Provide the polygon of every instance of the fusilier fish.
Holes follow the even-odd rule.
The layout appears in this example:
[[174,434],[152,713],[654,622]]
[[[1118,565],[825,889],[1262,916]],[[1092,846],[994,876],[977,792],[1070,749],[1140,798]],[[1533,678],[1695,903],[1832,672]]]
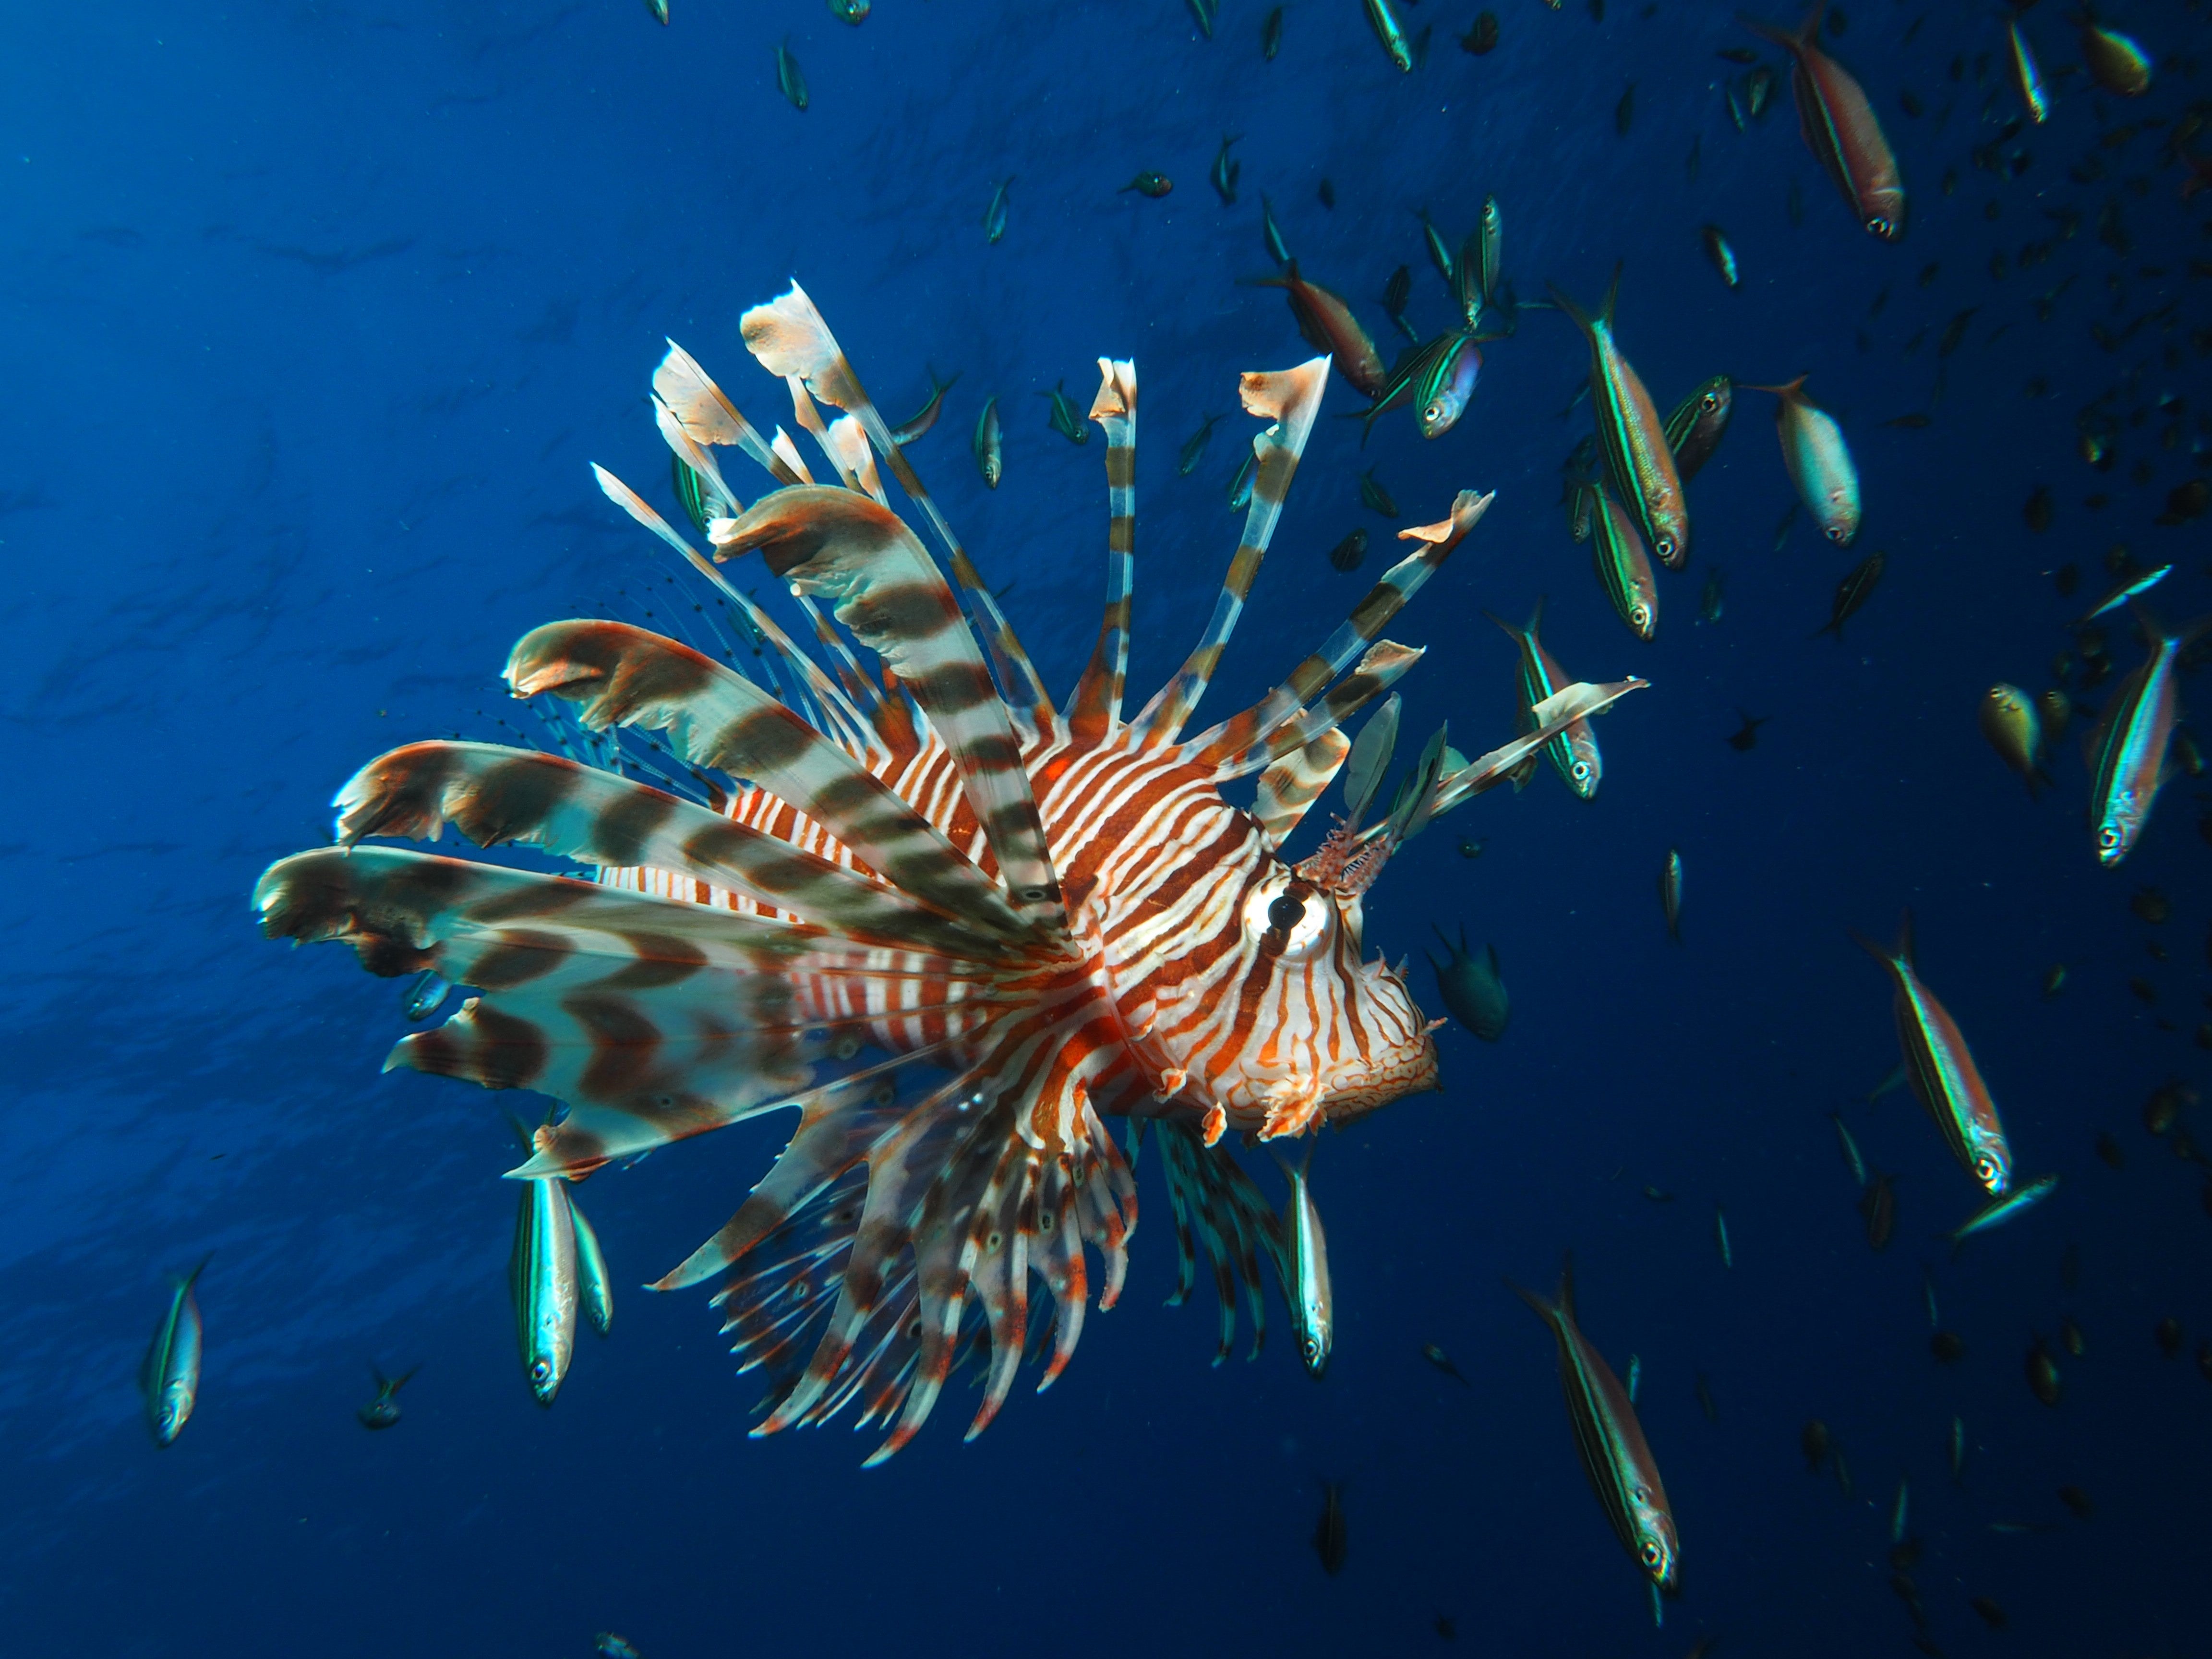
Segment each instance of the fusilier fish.
[[1392,0],[1364,0],[1367,15],[1377,39],[1395,67],[1401,72],[1411,72],[1414,61],[1413,49],[1398,19]]
[[1231,480],[1228,495],[1228,508],[1233,514],[1244,511],[1249,505],[1253,492],[1256,452],[1247,452]]
[[1434,1343],[1425,1344],[1422,1350],[1423,1357],[1437,1370],[1461,1382],[1462,1386],[1471,1388],[1471,1384],[1440,1346]]
[[1495,1042],[1503,1036],[1510,1018],[1510,1000],[1500,974],[1495,945],[1487,945],[1480,956],[1468,951],[1462,927],[1457,945],[1438,928],[1434,928],[1447,951],[1447,960],[1441,963],[1428,957],[1437,975],[1440,996],[1448,1012],[1480,1040]]
[[1864,1187],[1859,1206],[1870,1248],[1878,1252],[1884,1250],[1893,1237],[1896,1214],[1894,1177],[1887,1172],[1876,1171]]
[[1660,874],[1659,890],[1669,938],[1678,944],[1680,940],[1679,925],[1681,906],[1683,882],[1683,860],[1678,849],[1670,848]]
[[647,0],[647,9],[656,21],[666,27],[670,21],[668,0]]
[[2106,867],[2117,866],[2132,851],[2148,822],[2157,795],[2168,776],[2167,755],[2179,714],[2179,658],[2206,624],[2200,623],[2179,635],[2168,636],[2138,610],[2137,621],[2150,654],[2113,692],[2085,748],[2092,776],[2088,819],[2096,836],[2099,861]]
[[1318,1210],[1312,1198],[1308,1180],[1315,1140],[1310,1138],[1304,1160],[1296,1167],[1285,1161],[1282,1167],[1290,1183],[1289,1214],[1285,1218],[1292,1293],[1292,1315],[1301,1358],[1309,1374],[1319,1379],[1326,1370],[1333,1346],[1333,1299],[1325,1237]]
[[1911,912],[1904,913],[1897,948],[1889,951],[1856,933],[1852,936],[1887,972],[1894,988],[1894,1012],[1907,1082],[1935,1121],[1957,1160],[1990,1194],[2001,1197],[2009,1190],[2012,1160],[1996,1109],[1963,1036],[1951,1016],[1917,975]]
[[173,1442],[194,1411],[200,1379],[204,1341],[202,1321],[193,1290],[210,1258],[204,1257],[185,1278],[174,1283],[170,1302],[142,1364],[139,1382],[150,1432],[157,1446],[166,1447]]
[[1991,687],[1982,700],[1978,715],[1980,731],[2002,760],[2023,779],[2032,799],[2035,797],[2039,783],[2048,784],[2051,781],[2042,763],[2044,740],[2037,707],[2020,688],[2001,683]]
[[1238,136],[1225,134],[1210,173],[1210,180],[1224,205],[1234,205],[1237,200],[1237,187],[1242,165],[1231,158],[1231,150]]
[[1717,1250],[1724,1267],[1733,1269],[1732,1245],[1724,1212],[1719,1206],[1715,1206],[1715,1239]]
[[1416,210],[1423,226],[1424,240],[1433,265],[1448,289],[1455,286],[1457,271],[1455,257],[1445,237],[1432,222],[1426,209],[1423,208]]
[[1346,1530],[1340,1484],[1326,1483],[1324,1490],[1324,1510],[1317,1524],[1312,1543],[1326,1574],[1334,1577],[1342,1570],[1346,1556]]
[[1493,301],[1500,293],[1503,282],[1502,257],[1502,210],[1495,196],[1486,196],[1478,223],[1477,234],[1479,291],[1485,302]]
[[1271,202],[1264,192],[1261,197],[1263,240],[1267,251],[1279,267],[1288,268],[1293,264],[1285,237],[1273,215]]
[[1898,240],[1905,231],[1905,195],[1897,163],[1869,100],[1856,81],[1819,46],[1820,27],[1826,9],[1825,0],[1818,0],[1809,17],[1795,34],[1753,19],[1741,18],[1745,25],[1790,52],[1794,61],[1793,86],[1803,138],[1867,231],[1885,240]]
[[1708,222],[1701,226],[1700,237],[1706,256],[1727,287],[1732,290],[1738,289],[1740,280],[1736,257],[1724,234],[1717,225]]
[[2004,1224],[2048,1198],[2059,1184],[2059,1176],[2051,1174],[2020,1187],[1986,1205],[1947,1236],[1955,1249],[1968,1237]]
[[[1546,601],[1540,598],[1526,629],[1517,629],[1490,612],[1490,619],[1515,642],[1519,651],[1517,684],[1520,704],[1520,731],[1533,730],[1533,708],[1573,684],[1543,645],[1540,633]],[[1545,747],[1544,754],[1578,799],[1593,799],[1602,779],[1602,763],[1599,746],[1588,719],[1575,721]]]
[[1678,1536],[1661,1476],[1626,1390],[1598,1351],[1580,1331],[1576,1316],[1571,1255],[1565,1263],[1557,1301],[1548,1301],[1509,1281],[1510,1286],[1552,1330],[1558,1346],[1559,1374],[1577,1449],[1585,1474],[1618,1537],[1656,1589],[1673,1589],[1680,1568]]
[[1840,1147],[1857,1185],[1863,1188],[1868,1180],[1867,1167],[1854,1137],[1839,1115],[1832,1113],[1831,1117],[1837,1133]]
[[1839,581],[1832,600],[1832,618],[1814,635],[1832,633],[1840,643],[1844,624],[1868,603],[1881,580],[1886,562],[1885,554],[1878,550],[1845,574]]
[[1481,372],[1483,358],[1474,335],[1462,332],[1455,335],[1414,390],[1418,423],[1424,439],[1433,440],[1455,426],[1471,398]]
[[933,428],[941,412],[944,396],[960,378],[957,373],[949,380],[939,381],[930,367],[927,370],[933,390],[923,408],[908,421],[890,428],[893,442],[902,447],[915,441]]
[[2079,620],[2075,626],[2084,625],[2121,607],[2130,599],[2139,597],[2163,580],[2174,568],[2169,562],[2126,581],[2108,593],[2099,604]]
[[418,1023],[427,1018],[442,1005],[453,987],[434,970],[425,969],[410,982],[403,1001],[403,1013],[410,1023]]
[[576,1237],[564,1179],[552,1176],[522,1182],[509,1272],[520,1350],[532,1391],[540,1405],[550,1407],[560,1389],[573,1355],[580,1291]]
[[1645,546],[1632,517],[1601,479],[1584,486],[1594,500],[1591,512],[1593,564],[1601,582],[1617,614],[1639,639],[1648,642],[1656,636],[1658,612],[1658,590]]
[[598,1334],[604,1337],[610,1334],[613,1314],[611,1276],[597,1235],[571,1197],[568,1206],[574,1233],[580,1305]]
[[1089,437],[1088,427],[1064,393],[1064,382],[1058,382],[1051,392],[1036,394],[1047,398],[1049,404],[1048,426],[1077,446],[1086,444]]
[[997,408],[997,401],[994,396],[987,400],[979,416],[972,442],[973,452],[981,477],[988,488],[995,490],[1002,477],[1002,428]]
[[1554,287],[1550,289],[1555,304],[1583,331],[1592,353],[1589,384],[1600,445],[1614,491],[1632,514],[1652,553],[1672,569],[1686,563],[1689,548],[1689,520],[1679,475],[1663,425],[1645,388],[1615,342],[1613,324],[1620,274],[1617,264],[1599,314],[1593,319]]
[[1832,543],[1847,547],[1856,536],[1863,516],[1858,475],[1838,423],[1802,395],[1806,375],[1783,385],[1747,387],[1778,396],[1777,426],[1786,468],[1802,503]]
[[1264,60],[1273,62],[1280,50],[1284,26],[1285,7],[1279,5],[1273,8],[1263,21],[1261,37],[1261,48]]
[[809,106],[809,94],[805,81],[797,60],[790,52],[787,38],[778,45],[776,55],[776,77],[779,89],[794,108],[803,112]]
[[1723,437],[1732,415],[1734,383],[1727,375],[1716,375],[1703,382],[1677,406],[1666,421],[1664,431],[1680,481],[1686,484],[1710,459]]
[[1178,475],[1186,477],[1190,475],[1199,465],[1208,446],[1212,430],[1222,416],[1209,415],[1203,417],[1201,427],[1183,444],[1178,456]]
[[1011,175],[995,187],[982,222],[986,233],[988,245],[996,245],[1003,237],[1006,229],[1009,191],[1014,176]]

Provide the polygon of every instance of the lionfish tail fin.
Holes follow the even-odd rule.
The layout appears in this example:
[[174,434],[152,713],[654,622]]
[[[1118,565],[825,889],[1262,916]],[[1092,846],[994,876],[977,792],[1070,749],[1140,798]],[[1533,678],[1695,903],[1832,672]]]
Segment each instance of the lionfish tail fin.
[[1212,1363],[1218,1365],[1229,1357],[1235,1338],[1237,1285],[1243,1285],[1254,1326],[1250,1358],[1262,1352],[1267,1330],[1262,1261],[1273,1265],[1279,1290],[1287,1285],[1289,1274],[1282,1223],[1263,1194],[1225,1146],[1207,1146],[1198,1129],[1162,1118],[1155,1125],[1176,1229],[1180,1257],[1178,1290],[1170,1304],[1185,1300],[1194,1281],[1195,1243],[1204,1246],[1219,1297],[1220,1326],[1218,1345]]

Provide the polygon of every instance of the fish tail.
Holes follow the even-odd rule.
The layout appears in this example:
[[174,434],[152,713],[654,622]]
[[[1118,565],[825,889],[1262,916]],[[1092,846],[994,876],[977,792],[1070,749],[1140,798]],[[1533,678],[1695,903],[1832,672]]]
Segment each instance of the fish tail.
[[1518,645],[1525,642],[1525,635],[1522,630],[1488,611],[1485,609],[1482,613]]
[[1912,915],[1909,907],[1902,910],[1897,945],[1894,953],[1895,958],[1907,969],[1917,968]]
[[1870,956],[1887,969],[1893,972],[1899,965],[1899,958],[1895,951],[1877,943],[1855,930],[1848,930],[1850,938]]
[[214,1253],[211,1249],[196,1264],[191,1271],[179,1284],[179,1291],[185,1292],[191,1291],[211,1260]]
[[1741,12],[1736,13],[1736,21],[1740,25],[1794,55],[1799,53],[1813,36],[1808,31],[1816,32],[1825,9],[1825,0],[1819,0],[1808,23],[1796,33]]
[[1618,293],[1625,262],[1617,260],[1610,278],[1600,313],[1601,321],[1610,327],[1614,319]]
[[1589,314],[1554,284],[1547,283],[1547,289],[1558,308],[1580,330],[1587,336],[1594,332],[1594,323]]
[[1802,374],[1789,381],[1779,385],[1765,385],[1740,382],[1739,389],[1766,392],[1775,395],[1787,402],[1801,396],[1802,387],[1809,375]]

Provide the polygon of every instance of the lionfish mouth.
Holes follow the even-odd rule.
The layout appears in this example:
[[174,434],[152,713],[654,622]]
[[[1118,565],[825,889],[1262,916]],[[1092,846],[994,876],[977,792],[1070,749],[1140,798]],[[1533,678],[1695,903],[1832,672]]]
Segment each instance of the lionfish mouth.
[[[1338,729],[1419,658],[1378,635],[1473,526],[1490,499],[1463,492],[1340,626],[1260,704],[1194,735],[1183,734],[1249,593],[1321,402],[1329,360],[1242,378],[1243,407],[1260,418],[1250,514],[1214,617],[1182,667],[1133,719],[1122,717],[1133,573],[1135,368],[1107,359],[1090,416],[1107,434],[1109,584],[1097,649],[1069,700],[1059,707],[806,294],[796,286],[741,319],[747,349],[790,390],[795,422],[821,451],[823,483],[782,429],[765,439],[692,358],[673,345],[654,374],[652,407],[685,510],[713,549],[703,555],[629,486],[595,468],[602,489],[703,578],[760,666],[743,674],[736,641],[705,650],[624,623],[558,621],[519,641],[506,670],[515,695],[554,709],[562,755],[465,741],[416,743],[374,760],[339,793],[338,844],[273,865],[254,895],[268,934],[351,944],[370,972],[470,988],[455,1015],[399,1041],[386,1063],[557,1101],[515,1177],[580,1181],[606,1164],[775,1109],[798,1113],[790,1142],[725,1225],[654,1288],[723,1281],[714,1297],[740,1365],[768,1378],[761,1432],[826,1422],[847,1407],[890,1428],[872,1463],[907,1443],[963,1359],[983,1374],[972,1437],[994,1418],[1026,1356],[1054,1381],[1078,1345],[1097,1257],[1102,1310],[1117,1298],[1137,1212],[1133,1165],[1106,1121],[1158,1124],[1187,1294],[1202,1244],[1223,1295],[1225,1352],[1240,1280],[1262,1332],[1261,1261],[1285,1273],[1283,1224],[1218,1138],[1222,1079],[1298,1078],[1297,1115],[1341,1122],[1437,1083],[1435,1045],[1397,976],[1309,945],[1334,913],[1269,908],[1252,938],[1234,901],[1334,780],[1350,747]],[[1350,906],[1399,842],[1430,817],[1498,782],[1556,733],[1643,684],[1573,685],[1538,708],[1528,734],[1449,770],[1431,756],[1387,824],[1330,837],[1310,885]],[[515,842],[590,867],[588,880],[362,842],[438,837],[448,823],[482,847]],[[722,562],[757,552],[788,591],[820,651],[810,654],[720,574]],[[748,510],[724,478],[716,451],[741,451],[775,481]],[[891,473],[941,546],[953,582],[888,501],[879,468]],[[1320,1030],[1285,990],[1293,964],[1339,994]],[[1255,805],[1231,806],[1219,787],[1258,775]],[[1377,1006],[1398,1023],[1377,1034],[1359,1024]]]

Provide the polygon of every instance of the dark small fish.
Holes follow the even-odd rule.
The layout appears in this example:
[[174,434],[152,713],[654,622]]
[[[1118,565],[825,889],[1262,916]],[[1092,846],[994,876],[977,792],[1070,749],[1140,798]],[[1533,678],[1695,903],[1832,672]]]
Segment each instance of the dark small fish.
[[1386,283],[1382,300],[1385,312],[1395,320],[1401,319],[1410,298],[1412,282],[1409,265],[1401,264],[1393,272]]
[[1458,851],[1463,859],[1472,860],[1480,857],[1485,844],[1482,841],[1464,837],[1458,844]]
[[1229,509],[1232,514],[1243,511],[1249,506],[1253,491],[1256,452],[1251,452],[1245,454],[1230,483],[1227,503]]
[[1948,1364],[1958,1363],[1965,1358],[1966,1350],[1961,1337],[1953,1332],[1939,1331],[1931,1337],[1929,1346],[1934,1358],[1940,1363]]
[[1270,11],[1263,21],[1261,40],[1263,60],[1272,62],[1278,56],[1282,40],[1285,15],[1285,8],[1278,5]]
[[396,1378],[386,1378],[379,1369],[372,1365],[378,1391],[373,1401],[357,1409],[356,1415],[365,1428],[374,1431],[386,1429],[396,1425],[401,1419],[401,1408],[396,1397],[399,1390],[419,1370],[419,1366],[411,1368]]
[[2057,1495],[2068,1510],[2077,1518],[2084,1521],[2093,1518],[2094,1505],[2088,1495],[2080,1487],[2069,1485],[2058,1489]]
[[1853,1483],[1844,1451],[1840,1443],[1833,1443],[1832,1454],[1833,1468],[1838,1489],[1848,1502],[1852,1499],[1854,1493]]
[[2154,1136],[2164,1135],[2173,1125],[2184,1106],[2195,1103],[2195,1091],[2176,1079],[2170,1079],[2158,1086],[2146,1100],[2141,1115],[2145,1129]]
[[802,112],[808,107],[809,95],[805,81],[796,59],[789,51],[787,38],[778,46],[776,55],[776,76],[779,89],[794,108]]
[[1859,1207],[1865,1222],[1868,1243],[1877,1252],[1885,1249],[1892,1237],[1897,1212],[1893,1176],[1879,1171],[1875,1174],[1859,1200]]
[[[1336,198],[1332,180],[1325,176],[1319,180],[1316,191],[1317,198],[1323,208],[1333,210],[1336,205]],[[1279,234],[1274,240],[1279,242]]]
[[1331,550],[1328,555],[1329,562],[1338,571],[1348,574],[1358,569],[1366,556],[1369,542],[1368,531],[1363,526],[1356,528]]
[[1469,32],[1456,38],[1463,51],[1476,56],[1486,55],[1497,46],[1499,37],[1499,23],[1493,12],[1486,10],[1478,14]]
[[1701,135],[1693,134],[1692,143],[1685,161],[1685,170],[1687,182],[1693,185],[1698,181],[1701,167]]
[[1151,199],[1158,199],[1170,193],[1174,186],[1171,179],[1161,173],[1148,170],[1140,172],[1115,193],[1124,193],[1133,191]]
[[1740,46],[1730,46],[1718,49],[1716,55],[1723,60],[1741,66],[1750,66],[1758,61],[1758,54],[1750,48]]
[[2100,1132],[2096,1139],[2095,1150],[2098,1157],[2116,1171],[2124,1169],[2125,1161],[2124,1153],[2120,1146],[2109,1133]]
[[1736,257],[1724,234],[1717,225],[1708,222],[1700,228],[1701,242],[1708,258],[1728,288],[1733,290],[1738,289],[1740,278]]
[[1422,1356],[1436,1369],[1465,1386],[1471,1388],[1471,1384],[1439,1345],[1430,1343],[1423,1346]]
[[601,1632],[596,1635],[594,1651],[602,1659],[642,1659],[639,1650],[621,1635],[611,1632]]
[[1178,476],[1189,476],[1199,465],[1208,446],[1212,432],[1222,416],[1209,415],[1204,417],[1200,428],[1183,444],[1179,453]]
[[1717,1425],[1719,1419],[1717,1403],[1712,1394],[1705,1374],[1700,1370],[1695,1373],[1695,1389],[1700,1407],[1709,1423]]
[[2185,1342],[2183,1328],[2179,1320],[2171,1315],[2160,1320],[2154,1331],[2154,1338],[2161,1352],[2169,1359],[2178,1357]]
[[[1274,222],[1274,206],[1263,191],[1259,201],[1259,234],[1267,246],[1267,257],[1278,265],[1290,265],[1290,243],[1283,240],[1283,228]],[[1322,206],[1329,206],[1327,201],[1322,201]],[[1322,179],[1323,186],[1328,179]]]
[[1340,1484],[1328,1482],[1325,1486],[1325,1506],[1313,1536],[1313,1546],[1326,1574],[1334,1577],[1343,1568],[1346,1553],[1346,1521],[1341,1502]]
[[1376,480],[1373,468],[1361,475],[1359,495],[1363,506],[1385,518],[1395,519],[1399,515],[1399,508],[1387,489]]
[[2048,486],[2039,484],[2030,495],[2023,509],[2022,517],[2027,526],[2032,532],[2041,533],[2049,529],[2053,517],[2053,500]]
[[1817,1419],[1808,1419],[1801,1432],[1801,1449],[1805,1457],[1808,1473],[1817,1473],[1828,1456],[1831,1446],[1830,1432],[1823,1421]]
[[1757,745],[1757,727],[1769,722],[1771,717],[1752,717],[1739,708],[1739,716],[1742,723],[1741,728],[1725,738],[1729,747],[1739,752],[1747,752]]
[[1702,623],[1716,623],[1722,618],[1724,609],[1723,573],[1722,568],[1715,566],[1709,568],[1701,592],[1698,620]]
[[1678,849],[1670,848],[1660,875],[1659,888],[1669,939],[1677,943],[1680,942],[1679,926],[1682,899],[1683,861]]
[[1014,177],[1011,175],[995,187],[982,222],[986,231],[988,245],[996,245],[1003,237],[1006,228],[1008,209],[1008,193]]
[[2156,887],[2146,887],[2138,890],[2130,899],[2130,907],[2134,915],[2145,923],[2154,926],[2162,925],[2171,918],[2172,909],[2170,900]]
[[1627,136],[1632,125],[1634,111],[1635,82],[1630,81],[1617,104],[1614,113],[1614,126],[1618,136]]
[[891,429],[892,442],[902,447],[916,441],[933,428],[941,412],[944,396],[959,380],[958,372],[948,380],[939,381],[934,374],[933,367],[926,367],[933,390],[925,405],[915,416]]
[[1078,447],[1088,443],[1089,430],[1073,403],[1064,393],[1064,382],[1059,382],[1051,392],[1037,393],[1049,400],[1048,426]]
[[2158,999],[2157,988],[2147,980],[2136,975],[2127,981],[2130,989],[2147,1007],[2154,1006]]
[[1963,341],[1968,326],[1979,307],[1972,307],[1955,313],[1947,325],[1938,341],[1938,359],[1946,358],[1954,352]]
[[1889,1582],[1893,1592],[1904,1603],[1915,1625],[1924,1628],[1926,1624],[1925,1612],[1916,1584],[1908,1573],[1893,1571]]
[[1422,222],[1425,243],[1434,266],[1448,288],[1454,287],[1456,267],[1455,257],[1445,238],[1431,220],[1425,206],[1416,211]]
[[2079,1325],[2069,1316],[2062,1317],[2059,1328],[2059,1339],[2061,1345],[2072,1358],[2082,1358],[2086,1352],[2086,1340]]
[[1495,1042],[1502,1037],[1510,1018],[1510,1000],[1501,977],[1494,945],[1488,945],[1481,957],[1468,951],[1462,927],[1457,945],[1438,928],[1435,930],[1447,949],[1447,961],[1440,964],[1427,957],[1437,975],[1440,998],[1449,1014],[1482,1041]]
[[1746,76],[1744,82],[1744,101],[1747,112],[1753,119],[1762,119],[1770,105],[1778,79],[1772,70],[1765,64],[1757,64]]
[[1231,148],[1237,140],[1237,136],[1225,134],[1210,173],[1210,180],[1224,205],[1234,205],[1237,200],[1237,186],[1241,170],[1241,164],[1231,160]]
[[1933,416],[1923,411],[1914,411],[1883,421],[1882,425],[1888,428],[1912,430],[1924,429],[1933,424]]
[[1971,1599],[1970,1605],[1992,1631],[2004,1629],[2008,1623],[2007,1616],[2002,1607],[1990,1597],[1977,1596]]
[[1646,1184],[1642,1189],[1642,1194],[1652,1202],[1663,1204],[1674,1202],[1675,1194],[1651,1184]]
[[1840,581],[1832,599],[1832,615],[1829,622],[1815,632],[1814,637],[1832,632],[1840,643],[1844,624],[1867,603],[1881,578],[1886,561],[1885,553],[1878,550],[1854,568]]
[[2038,1334],[2033,1340],[2024,1361],[2025,1376],[2032,1392],[2038,1400],[2048,1407],[2057,1407],[2063,1395],[2063,1377],[2047,1346]]
[[1440,1613],[1433,1620],[1433,1626],[1438,1637],[1447,1641],[1455,1640],[1456,1634],[1455,1625],[1450,1618]]

